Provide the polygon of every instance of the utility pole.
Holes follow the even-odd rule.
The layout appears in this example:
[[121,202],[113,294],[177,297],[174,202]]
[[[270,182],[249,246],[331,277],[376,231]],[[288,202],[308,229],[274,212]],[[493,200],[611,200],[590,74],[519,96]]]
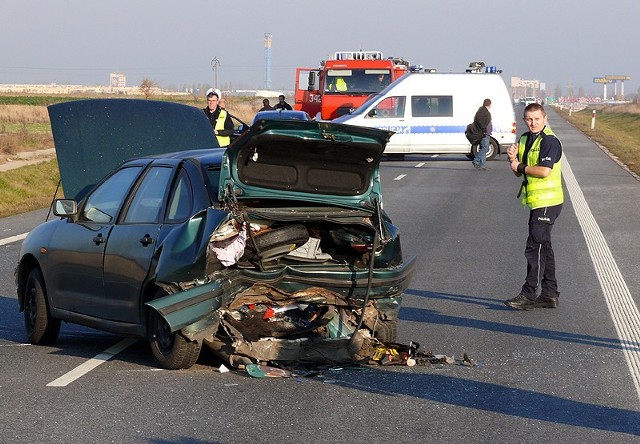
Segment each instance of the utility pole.
[[216,56],[214,57],[211,62],[211,66],[214,74],[214,87],[218,89],[218,68],[220,65],[220,63]]

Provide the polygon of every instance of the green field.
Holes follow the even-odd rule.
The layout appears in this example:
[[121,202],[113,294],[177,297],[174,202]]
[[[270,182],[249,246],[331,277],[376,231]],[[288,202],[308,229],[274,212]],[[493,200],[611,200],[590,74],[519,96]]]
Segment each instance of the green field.
[[[634,173],[640,175],[640,105],[634,104],[627,105],[590,107],[582,111],[570,113],[566,110],[557,110],[558,113],[586,135],[606,148],[612,155],[616,157]],[[595,129],[591,130],[592,115],[593,108],[596,112]]]

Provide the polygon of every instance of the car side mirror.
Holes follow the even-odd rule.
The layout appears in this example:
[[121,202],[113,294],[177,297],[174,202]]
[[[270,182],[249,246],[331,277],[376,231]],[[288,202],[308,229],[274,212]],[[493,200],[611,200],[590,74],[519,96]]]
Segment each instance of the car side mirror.
[[375,117],[377,116],[377,112],[376,108],[372,108],[367,114],[368,117]]
[[53,211],[54,215],[61,217],[73,217],[77,215],[78,210],[76,201],[72,199],[55,199],[53,206]]

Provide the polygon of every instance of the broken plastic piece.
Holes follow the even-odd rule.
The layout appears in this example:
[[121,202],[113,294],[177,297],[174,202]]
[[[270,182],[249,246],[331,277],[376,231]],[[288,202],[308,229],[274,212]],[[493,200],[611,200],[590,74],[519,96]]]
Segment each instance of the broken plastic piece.
[[217,368],[213,368],[220,373],[226,373],[230,371],[224,364],[222,364]]
[[250,376],[257,378],[284,378],[292,376],[291,372],[280,368],[270,366],[255,364],[246,364],[246,369]]
[[290,252],[286,257],[306,261],[314,261],[323,262],[332,259],[331,255],[322,252],[320,246],[320,239],[313,237],[309,237],[308,241],[304,244]]

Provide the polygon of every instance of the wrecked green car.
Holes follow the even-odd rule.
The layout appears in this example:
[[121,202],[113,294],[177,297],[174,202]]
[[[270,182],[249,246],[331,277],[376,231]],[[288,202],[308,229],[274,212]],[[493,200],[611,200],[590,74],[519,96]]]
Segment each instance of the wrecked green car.
[[51,209],[57,217],[38,226],[24,239],[16,271],[17,294],[29,342],[47,345],[56,342],[62,320],[123,335],[147,339],[159,366],[169,369],[190,368],[196,361],[204,345],[235,368],[251,363],[343,363],[356,361],[363,350],[378,343],[396,341],[399,306],[414,272],[416,258],[403,256],[398,231],[384,211],[378,165],[391,132],[315,121],[271,120],[256,123],[225,150],[218,147],[209,123],[201,110],[184,105],[141,100],[103,99],[69,102],[49,107],[65,199],[55,199]]

